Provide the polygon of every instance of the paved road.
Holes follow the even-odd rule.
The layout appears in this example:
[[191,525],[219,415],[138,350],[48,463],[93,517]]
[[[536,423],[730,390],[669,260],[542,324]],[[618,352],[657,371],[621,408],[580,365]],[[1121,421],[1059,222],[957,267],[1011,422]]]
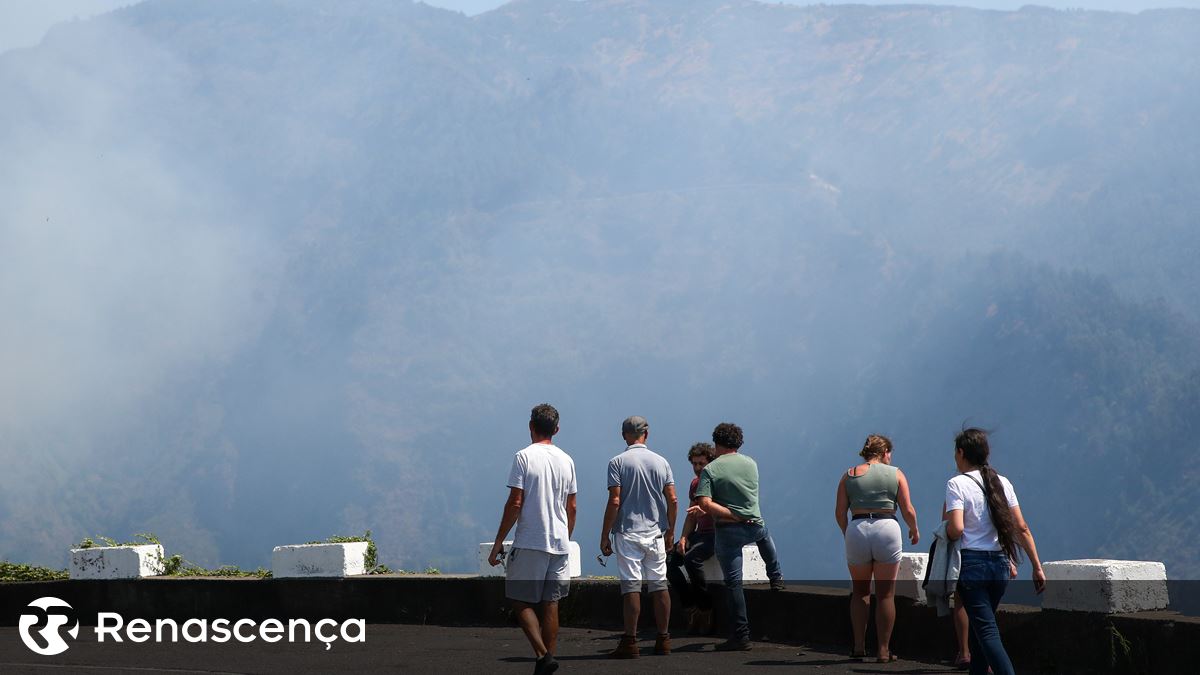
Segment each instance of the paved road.
[[[303,673],[531,673],[534,665],[526,643],[518,628],[421,626],[377,624],[368,626],[366,643],[334,642],[328,651],[323,643],[163,643],[97,643],[91,629],[84,627],[67,652],[53,657],[40,657],[24,647],[16,628],[0,628],[0,673],[43,675],[70,673],[105,675],[161,673],[214,675],[219,673],[296,675]],[[644,641],[645,656],[635,661],[612,661],[603,656],[616,645],[617,633],[564,628],[559,644],[560,673],[719,673],[740,672],[885,673],[914,674],[956,672],[947,665],[908,661],[887,664],[863,663],[807,646],[760,643],[749,653],[713,653],[714,639],[680,638],[673,640],[675,653],[665,658],[649,655],[653,640]]]

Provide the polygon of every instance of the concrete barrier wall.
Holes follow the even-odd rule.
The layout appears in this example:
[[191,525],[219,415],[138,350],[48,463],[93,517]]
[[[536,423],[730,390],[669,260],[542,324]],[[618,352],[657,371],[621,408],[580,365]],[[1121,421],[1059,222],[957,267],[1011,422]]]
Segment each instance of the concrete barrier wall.
[[156,544],[95,547],[70,550],[71,558],[70,575],[71,579],[130,579],[154,576],[162,574],[164,562],[163,546]]
[[342,577],[366,574],[365,559],[369,546],[368,542],[351,542],[347,543],[324,543],[278,546],[272,550],[272,575],[278,578],[331,577]]
[[1162,562],[1086,559],[1046,562],[1043,567],[1049,584],[1042,604],[1043,608],[1108,613],[1123,613],[1165,609],[1169,604],[1166,569]]
[[[83,624],[93,624],[96,611],[118,612],[128,619],[251,618],[364,619],[369,623],[405,623],[455,625],[509,625],[512,621],[500,578],[444,575],[381,575],[326,579],[216,579],[154,578],[137,580],[36,582],[0,584],[0,624],[13,626],[30,601],[43,596],[55,596],[74,606]],[[1193,673],[1200,656],[1200,618],[1184,617],[1167,611],[1117,615],[1004,606],[999,616],[1005,643],[1017,667],[1024,670],[1070,673]],[[754,639],[802,643],[849,649],[848,591],[844,589],[793,586],[775,593],[762,586],[747,586],[746,592]],[[949,617],[938,619],[934,609],[898,597],[893,650],[904,658],[947,659],[953,655],[954,645]],[[619,630],[622,616],[617,581],[584,579],[573,581],[570,596],[559,606],[563,625]],[[725,604],[723,588],[715,584],[717,631],[724,631]],[[673,612],[673,631],[682,634],[682,612]],[[647,613],[644,629],[653,630]]]

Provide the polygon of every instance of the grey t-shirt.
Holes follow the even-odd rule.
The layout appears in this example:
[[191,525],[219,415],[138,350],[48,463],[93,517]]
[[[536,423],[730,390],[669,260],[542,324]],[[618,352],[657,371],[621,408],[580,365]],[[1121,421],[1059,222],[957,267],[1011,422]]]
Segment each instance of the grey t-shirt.
[[642,444],[634,444],[611,460],[608,466],[608,487],[621,487],[620,508],[614,531],[620,533],[661,533],[668,528],[666,499],[663,493],[665,486],[674,484],[673,476],[669,462]]

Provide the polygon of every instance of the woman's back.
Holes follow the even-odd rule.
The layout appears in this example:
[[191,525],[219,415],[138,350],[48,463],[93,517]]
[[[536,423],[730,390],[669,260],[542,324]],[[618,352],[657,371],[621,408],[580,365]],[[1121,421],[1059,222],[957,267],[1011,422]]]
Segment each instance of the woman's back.
[[850,509],[854,510],[895,511],[899,482],[896,467],[879,462],[867,464],[865,473],[861,467],[855,467],[846,472],[845,487]]
[[[982,486],[982,478],[978,469],[954,476],[947,482],[945,504],[946,511],[963,510],[963,522],[962,549],[997,551],[1002,550],[997,532],[988,509]],[[1019,506],[1012,484],[1005,476],[997,475],[1004,489],[1005,497],[1010,508]]]

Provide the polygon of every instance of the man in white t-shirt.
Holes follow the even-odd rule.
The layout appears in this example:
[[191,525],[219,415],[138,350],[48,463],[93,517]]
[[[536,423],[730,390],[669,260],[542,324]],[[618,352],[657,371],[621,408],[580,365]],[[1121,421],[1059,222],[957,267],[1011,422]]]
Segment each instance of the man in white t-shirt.
[[[569,541],[575,524],[577,483],[573,459],[550,442],[558,430],[559,414],[552,405],[541,404],[533,408],[529,425],[531,444],[515,454],[507,483],[510,491],[495,540],[489,556],[489,564],[496,567],[504,557],[503,540],[515,523],[516,529],[512,549],[506,560],[506,595],[512,602],[517,620],[535,652],[535,675],[555,672],[559,666],[554,658],[558,631],[558,601],[568,594],[570,578],[568,568]],[[540,621],[534,606],[541,606]]]

